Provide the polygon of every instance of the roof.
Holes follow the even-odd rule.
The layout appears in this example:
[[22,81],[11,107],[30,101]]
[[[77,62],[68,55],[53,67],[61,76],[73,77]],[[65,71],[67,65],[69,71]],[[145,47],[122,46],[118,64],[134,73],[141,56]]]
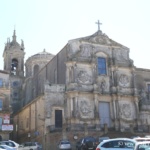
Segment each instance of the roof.
[[42,56],[48,55],[52,55],[52,56],[54,55],[48,52],[47,53],[45,49],[44,48],[43,52],[40,52],[36,54],[31,56],[32,57],[36,57],[40,55],[40,56],[44,55]]
[[42,59],[46,59],[44,58],[52,59],[50,58],[54,57],[54,55],[50,53],[45,51],[45,50],[44,48],[43,52],[40,52],[34,55],[30,56],[27,60],[28,61],[36,59],[40,59],[38,60]]
[[85,42],[89,42],[90,43],[103,45],[110,46],[114,46],[128,48],[119,43],[111,39],[104,33],[103,34],[101,30],[98,30],[98,31],[94,33],[94,34],[89,36],[76,39],[71,40],[68,42],[76,41],[77,40]]

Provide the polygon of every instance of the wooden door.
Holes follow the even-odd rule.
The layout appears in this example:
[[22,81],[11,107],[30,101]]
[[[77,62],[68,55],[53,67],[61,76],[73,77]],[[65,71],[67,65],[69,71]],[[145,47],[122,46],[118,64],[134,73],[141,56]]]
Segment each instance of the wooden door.
[[62,110],[55,110],[55,128],[62,128]]

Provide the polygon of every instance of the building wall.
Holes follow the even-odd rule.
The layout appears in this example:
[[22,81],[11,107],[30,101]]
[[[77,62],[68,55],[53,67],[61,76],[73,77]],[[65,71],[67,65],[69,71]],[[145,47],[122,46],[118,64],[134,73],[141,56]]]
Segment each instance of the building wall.
[[[6,129],[2,128],[2,125],[8,126],[12,125],[12,120],[11,115],[12,109],[11,109],[10,92],[10,82],[9,73],[4,71],[0,71],[0,121],[1,119],[0,128],[0,140],[8,140],[10,137],[10,133],[11,133],[13,129],[9,128]],[[7,115],[7,119],[6,117]]]
[[45,129],[44,123],[45,117],[45,111],[44,106],[45,108],[43,96],[41,96],[39,97],[27,105],[19,112],[14,115],[14,124],[15,128],[13,133],[11,137],[20,143],[24,142],[25,141],[42,141],[43,134]]

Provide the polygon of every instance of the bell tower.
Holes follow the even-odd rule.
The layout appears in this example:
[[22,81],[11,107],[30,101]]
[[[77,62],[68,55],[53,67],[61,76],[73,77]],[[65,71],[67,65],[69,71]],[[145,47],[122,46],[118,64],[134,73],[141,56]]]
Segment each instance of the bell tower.
[[10,75],[12,75],[20,77],[24,77],[24,54],[25,56],[24,47],[24,43],[22,39],[21,44],[19,44],[16,40],[16,32],[15,29],[12,37],[12,41],[10,43],[10,38],[8,38],[6,43],[5,46],[3,54],[4,62],[4,70],[8,71],[9,73],[10,71]]
[[15,112],[21,107],[22,101],[21,103],[22,97],[22,92],[21,94],[22,89],[22,85],[24,81],[25,77],[24,76],[24,58],[25,54],[24,49],[24,43],[22,39],[21,44],[18,43],[16,39],[16,31],[14,30],[12,38],[12,41],[10,41],[10,38],[7,38],[7,42],[6,42],[3,54],[4,62],[4,70],[10,73],[10,77],[11,91],[11,101],[12,111]]

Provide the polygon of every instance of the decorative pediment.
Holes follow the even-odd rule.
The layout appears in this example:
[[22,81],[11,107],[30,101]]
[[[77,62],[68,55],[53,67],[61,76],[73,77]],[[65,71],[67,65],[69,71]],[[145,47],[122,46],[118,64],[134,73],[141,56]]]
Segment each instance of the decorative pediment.
[[103,45],[107,45],[123,47],[124,46],[116,42],[109,38],[106,34],[102,33],[102,31],[100,30],[98,31],[94,34],[90,36],[82,38],[81,39],[82,41],[86,41],[91,43]]

